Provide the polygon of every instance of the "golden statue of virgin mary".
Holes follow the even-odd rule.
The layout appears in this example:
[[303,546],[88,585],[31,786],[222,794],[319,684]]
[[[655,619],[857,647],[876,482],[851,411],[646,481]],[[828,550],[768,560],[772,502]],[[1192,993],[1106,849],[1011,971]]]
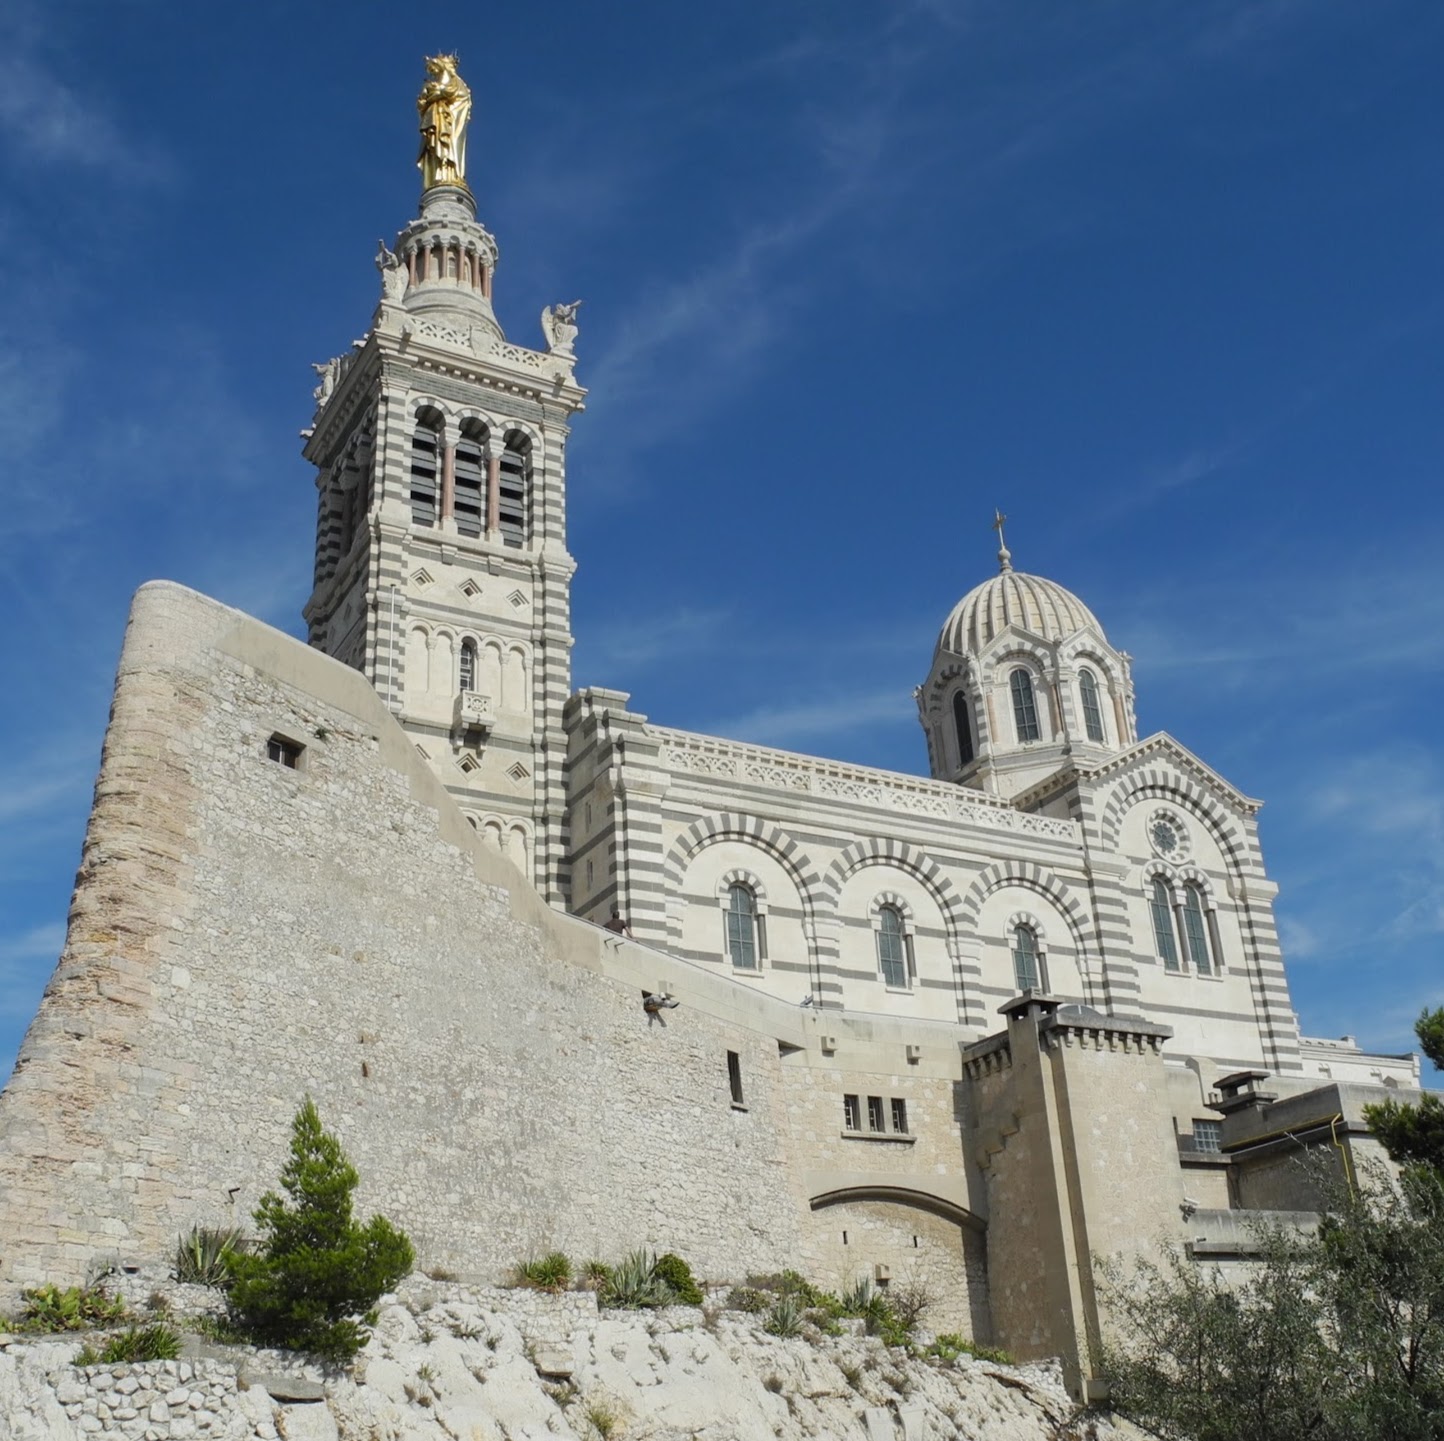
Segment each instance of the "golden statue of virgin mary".
[[417,101],[420,122],[420,149],[417,163],[423,174],[423,192],[438,186],[452,185],[465,188],[465,157],[466,131],[471,109],[471,92],[457,71],[457,56],[440,55],[424,60],[429,74]]

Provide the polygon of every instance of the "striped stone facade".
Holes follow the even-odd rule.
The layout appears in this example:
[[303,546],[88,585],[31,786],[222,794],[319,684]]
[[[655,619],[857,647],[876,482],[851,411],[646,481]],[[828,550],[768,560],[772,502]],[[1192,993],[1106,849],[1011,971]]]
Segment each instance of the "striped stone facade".
[[[1240,795],[1165,735],[1134,743],[1097,766],[1067,766],[1025,795],[1008,801],[952,782],[880,771],[653,726],[628,709],[625,694],[594,689],[581,692],[568,705],[573,910],[600,923],[617,907],[639,937],[777,997],[816,1007],[954,1022],[964,1040],[985,1034],[1018,990],[1010,937],[1021,922],[1036,936],[1051,993],[1109,1014],[1144,1014],[1176,1031],[1189,1050],[1225,1067],[1299,1071],[1299,1041],[1283,973],[1251,800]],[[1154,876],[1201,885],[1211,909],[1213,971],[1163,965],[1145,901]],[[754,968],[732,965],[724,932],[724,894],[740,876],[757,894],[769,951]],[[884,984],[871,917],[880,903],[906,914],[914,973],[905,987]],[[1190,847],[1187,867],[1164,867],[1139,828],[1164,805]]]
[[[305,612],[312,644],[364,672],[480,833],[529,877],[552,905],[562,906],[567,892],[563,708],[570,686],[570,579],[575,567],[565,537],[565,462],[570,418],[583,405],[570,354],[528,350],[505,341],[491,307],[496,244],[475,219],[470,194],[446,188],[423,196],[422,213],[398,237],[397,252],[410,277],[403,296],[383,299],[363,340],[324,377],[304,454],[317,466],[318,515],[315,589]],[[467,510],[462,467],[468,460],[474,479]]]

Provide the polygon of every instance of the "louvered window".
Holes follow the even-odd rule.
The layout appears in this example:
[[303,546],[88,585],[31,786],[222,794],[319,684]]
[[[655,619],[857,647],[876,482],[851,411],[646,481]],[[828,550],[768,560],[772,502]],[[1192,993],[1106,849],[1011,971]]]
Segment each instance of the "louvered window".
[[439,461],[439,437],[437,431],[424,421],[413,431],[410,470],[410,500],[413,525],[430,528],[436,526],[437,516]]
[[459,689],[463,692],[469,692],[475,689],[476,661],[476,648],[472,641],[468,640],[463,642],[460,653],[459,678]]
[[1089,741],[1100,742],[1105,741],[1105,736],[1096,680],[1091,670],[1084,668],[1079,673],[1079,689],[1086,734]]
[[1161,878],[1155,877],[1150,889],[1150,909],[1157,953],[1167,970],[1175,971],[1179,970],[1179,958],[1175,936],[1173,915],[1169,888]]
[[519,437],[513,435],[509,440],[501,458],[498,503],[498,523],[504,545],[519,548],[525,546],[528,535],[530,475],[529,446]]
[[1040,732],[1032,679],[1027,669],[1019,668],[1012,672],[1010,683],[1017,739],[1020,743],[1040,740]]
[[456,448],[454,459],[454,516],[458,533],[463,536],[474,538],[481,536],[484,522],[486,462],[483,453],[483,437],[472,431],[462,435]]

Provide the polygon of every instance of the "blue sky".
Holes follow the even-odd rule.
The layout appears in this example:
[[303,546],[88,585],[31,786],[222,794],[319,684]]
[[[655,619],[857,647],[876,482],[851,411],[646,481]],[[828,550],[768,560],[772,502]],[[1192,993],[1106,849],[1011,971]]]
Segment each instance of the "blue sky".
[[0,449],[5,461],[0,547],[9,686],[0,721],[0,1073],[3,1077],[61,944],[129,594],[153,576],[180,580],[295,632],[309,583],[314,491],[296,432],[310,421],[311,362],[341,351],[365,329],[378,286],[370,257],[416,210],[414,101],[424,52],[456,47],[476,95],[469,168],[481,215],[501,241],[497,310],[512,339],[538,345],[541,305],[582,295],[579,376],[592,394],[573,436],[569,476],[577,683],[623,687],[654,720],[908,771],[927,765],[910,695],[954,600],[993,569],[992,507],[1006,510],[1015,564],[1076,589],[1135,661],[1141,730],[1168,730],[1266,806],[1261,820],[1297,1006],[1307,1032],[1404,1050],[1419,1006],[1444,1002],[1444,841],[1441,323],[1444,319],[1444,7],[1423,3],[895,0],[460,6],[448,29],[390,4],[8,1],[0,20]]

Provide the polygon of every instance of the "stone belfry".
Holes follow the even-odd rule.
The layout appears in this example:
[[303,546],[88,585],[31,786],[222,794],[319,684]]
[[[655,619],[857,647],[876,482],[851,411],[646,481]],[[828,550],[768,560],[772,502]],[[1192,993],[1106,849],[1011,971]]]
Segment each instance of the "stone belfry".
[[304,612],[312,645],[365,673],[477,829],[530,876],[552,905],[565,903],[563,707],[570,685],[569,585],[575,566],[565,538],[565,450],[570,420],[585,398],[573,375],[576,304],[548,307],[542,317],[545,351],[508,343],[491,303],[499,248],[481,223],[466,178],[465,142],[472,97],[451,55],[427,59],[428,77],[419,99],[422,188],[419,213],[377,257],[382,295],[368,331],[347,354],[318,367],[317,409],[303,453],[317,468],[318,518],[313,592]]

